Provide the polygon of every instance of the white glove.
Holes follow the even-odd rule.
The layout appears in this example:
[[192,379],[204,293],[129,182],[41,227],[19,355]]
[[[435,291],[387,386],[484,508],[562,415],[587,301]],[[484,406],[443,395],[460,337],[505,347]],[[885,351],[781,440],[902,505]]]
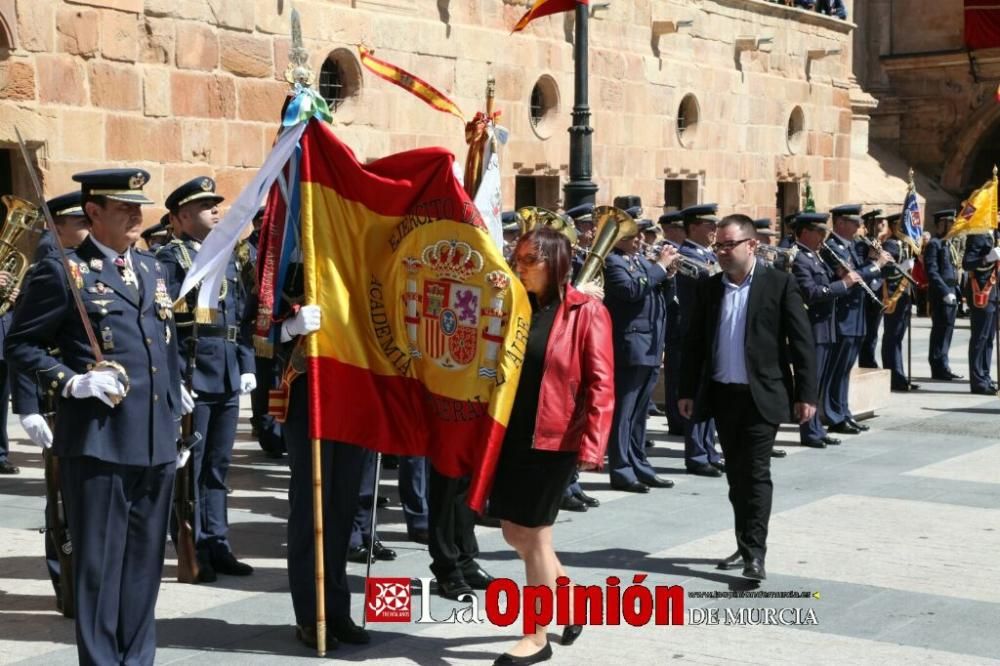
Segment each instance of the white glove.
[[955,305],[957,301],[956,293],[949,293],[944,296],[943,300],[946,305]]
[[986,259],[987,263],[992,263],[1000,261],[1000,248],[995,247],[987,254]]
[[111,407],[115,407],[124,397],[125,389],[113,370],[95,369],[81,375],[77,375],[70,379],[65,390],[67,395],[80,399],[95,398],[100,400]]
[[282,324],[281,333],[281,341],[286,342],[297,336],[307,334],[319,330],[321,323],[321,308],[317,305],[303,305],[295,316],[287,320]]
[[254,373],[244,373],[240,375],[241,393],[244,394],[248,394],[255,390],[257,385],[256,378]]
[[904,271],[911,272],[915,265],[915,259],[907,259],[900,264],[900,266]]
[[180,386],[181,400],[181,412],[183,416],[189,414],[193,411],[195,404],[194,399],[198,395],[192,391],[189,392],[183,384]]
[[576,288],[579,292],[597,299],[602,301],[604,297],[604,290],[596,281],[589,281]]
[[31,441],[38,446],[46,449],[51,448],[53,440],[53,436],[46,420],[41,414],[26,414],[20,416],[20,423]]

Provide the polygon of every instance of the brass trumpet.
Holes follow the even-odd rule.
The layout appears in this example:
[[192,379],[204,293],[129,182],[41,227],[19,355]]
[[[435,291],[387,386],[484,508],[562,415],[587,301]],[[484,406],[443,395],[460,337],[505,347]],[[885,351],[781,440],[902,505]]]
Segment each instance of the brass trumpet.
[[790,267],[799,251],[797,247],[783,248],[775,245],[759,244],[755,251],[755,255],[760,258],[769,261],[773,264],[777,262],[778,258],[784,258],[786,263],[786,267]]
[[606,257],[617,243],[625,238],[631,237],[638,234],[638,227],[634,219],[627,212],[612,206],[598,206],[593,211],[593,218],[596,224],[596,230],[593,243],[581,268],[573,283],[574,287],[594,280],[603,287],[603,277],[602,270]]
[[[891,266],[903,277],[909,281],[913,285],[917,285],[916,279],[907,271],[903,269],[895,259],[890,259],[889,264]],[[864,235],[860,235],[858,238],[871,249],[877,252],[881,252],[883,251],[881,243],[878,241],[873,241],[869,239]],[[908,246],[900,244],[904,251]]]
[[11,296],[19,287],[31,263],[29,256],[33,256],[42,231],[43,219],[38,208],[29,202],[13,195],[5,195],[0,198],[7,210],[7,215],[0,232],[0,271],[8,272],[12,277],[10,282],[0,288],[0,315],[5,314],[12,305]]

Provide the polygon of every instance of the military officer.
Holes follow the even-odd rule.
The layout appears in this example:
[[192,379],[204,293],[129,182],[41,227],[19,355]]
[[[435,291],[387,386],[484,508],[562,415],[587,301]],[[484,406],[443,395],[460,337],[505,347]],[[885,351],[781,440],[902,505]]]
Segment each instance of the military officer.
[[958,265],[962,262],[953,244],[945,239],[954,221],[956,211],[949,209],[934,213],[934,234],[925,246],[923,256],[925,270],[929,284],[929,296],[932,322],[929,344],[928,360],[933,379],[948,381],[963,378],[950,369],[949,354],[961,292],[959,285]]
[[[716,215],[718,208],[717,203],[695,205],[682,211],[686,239],[680,249],[680,254],[702,264],[716,267],[717,259],[711,247],[715,241],[715,230],[718,219]],[[709,477],[721,477],[724,467],[719,453],[715,446],[715,420],[711,419],[696,421],[685,420],[685,466],[688,473]],[[709,273],[702,269],[697,279],[682,274],[678,276],[676,290],[679,307],[679,328],[676,339],[681,347],[688,330],[688,321],[693,309],[698,280],[708,279]],[[702,411],[695,406],[695,413]]]
[[[195,325],[194,315],[200,290],[194,289],[186,295],[185,311],[176,314],[180,366],[185,377],[191,372],[195,403],[192,426],[202,439],[191,449],[197,508],[194,528],[200,582],[213,582],[219,573],[240,576],[252,574],[253,567],[234,558],[228,538],[227,500],[227,479],[239,414],[239,396],[255,389],[254,357],[248,329],[242,326],[246,296],[236,255],[230,256],[213,323]],[[218,206],[224,199],[216,193],[214,179],[201,176],[181,185],[167,197],[166,205],[174,224],[182,233],[159,250],[157,257],[163,266],[170,298],[177,299],[186,275],[201,247],[201,243],[221,217]]]
[[[871,297],[857,284],[848,289],[846,296],[836,299],[837,341],[833,351],[832,380],[829,389],[829,399],[824,401],[826,418],[830,431],[845,434],[855,434],[869,430],[868,426],[858,423],[850,412],[848,398],[850,373],[858,357],[860,346],[865,334],[864,300]],[[890,257],[881,251],[875,261],[863,260],[857,249],[854,238],[861,224],[861,205],[847,204],[830,209],[833,220],[832,232],[820,249],[822,257],[839,278],[854,270],[866,282],[877,278]]]
[[[876,350],[880,327],[882,322],[882,309],[879,303],[872,299],[868,298],[863,300],[863,309],[865,321],[865,332],[859,353],[859,367],[866,368],[879,368],[876,358]],[[866,213],[862,216],[863,226],[861,232],[872,241],[880,242],[888,235],[886,219],[879,208]],[[855,243],[858,256],[871,258],[874,254],[866,243],[858,239]],[[879,276],[867,282],[870,288],[878,294],[881,290],[883,277]]]
[[605,261],[605,304],[611,316],[615,355],[615,408],[608,448],[610,483],[613,488],[638,493],[647,493],[650,487],[667,488],[674,486],[673,482],[659,477],[645,456],[646,424],[648,407],[662,360],[665,339],[666,301],[672,297],[674,262],[677,256],[677,249],[666,244],[652,262],[639,254],[641,241],[639,234],[619,240]]
[[[913,287],[896,267],[897,263],[904,271],[911,272],[914,264],[913,259],[903,259],[903,249],[900,240],[892,236],[882,243],[883,248],[894,260],[882,268],[883,275],[881,293],[884,308],[883,317],[884,327],[881,345],[882,367],[891,371],[891,391],[906,392],[918,389],[919,385],[910,382],[903,363],[902,343],[910,324]],[[903,214],[898,213],[885,218],[892,232],[898,236],[902,237],[899,227]]]
[[970,392],[974,394],[995,395],[999,389],[991,377],[991,364],[996,327],[997,307],[1000,302],[997,286],[997,263],[1000,259],[1000,248],[997,248],[992,234],[971,234],[967,237],[962,266],[969,276],[966,297],[970,307],[970,339],[968,355],[970,374]]
[[[797,218],[795,232],[799,251],[793,261],[793,272],[807,307],[816,345],[817,367],[820,400],[826,410],[832,378],[831,374],[837,335],[835,315],[835,302],[837,298],[845,296],[850,288],[862,280],[856,271],[847,271],[841,279],[837,279],[832,269],[816,254],[830,229],[827,223],[830,215],[823,213],[800,213]],[[813,418],[800,426],[800,443],[804,446],[819,448],[840,444],[840,440],[829,436],[823,427],[817,410]]]
[[[91,222],[91,235],[68,254],[69,276],[56,253],[43,258],[34,270],[15,315],[7,343],[8,357],[24,372],[33,375],[59,403],[53,437],[53,452],[59,456],[62,489],[74,551],[76,635],[79,661],[83,664],[153,663],[156,647],[154,610],[161,577],[179,430],[178,418],[193,408],[193,401],[181,385],[172,308],[163,268],[151,255],[133,247],[142,226],[141,205],[151,203],[142,190],[150,175],[141,169],[111,169],[76,174],[73,179],[81,183],[84,213]],[[71,281],[79,290],[87,318],[100,349],[93,349],[70,289]],[[61,350],[59,359],[50,354],[53,346]],[[98,363],[98,352],[110,364]]]

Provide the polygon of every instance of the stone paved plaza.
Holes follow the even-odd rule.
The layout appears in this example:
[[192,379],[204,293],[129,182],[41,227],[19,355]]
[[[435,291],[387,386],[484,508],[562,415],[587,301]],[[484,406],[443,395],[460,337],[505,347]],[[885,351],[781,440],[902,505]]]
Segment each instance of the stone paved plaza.
[[[774,461],[775,497],[767,558],[768,579],[759,590],[819,592],[819,599],[686,599],[686,608],[793,607],[812,610],[818,624],[799,626],[746,626],[588,627],[573,647],[555,648],[554,664],[752,663],[757,664],[951,664],[1000,663],[1000,447],[1000,399],[969,395],[967,384],[930,382],[925,357],[929,319],[918,319],[914,339],[914,378],[924,389],[915,394],[892,394],[890,406],[868,421],[872,431],[825,450],[798,448],[792,427],[781,428],[788,458]],[[223,577],[215,584],[192,586],[175,583],[173,553],[170,547],[157,610],[160,663],[281,664],[316,658],[294,639],[284,560],[287,466],[262,457],[243,419],[231,479],[231,539],[238,555],[258,568],[250,579]],[[676,481],[676,488],[639,496],[609,490],[604,475],[585,474],[584,487],[603,503],[586,514],[561,514],[554,533],[562,561],[576,581],[596,584],[615,574],[628,584],[636,572],[649,573],[647,583],[682,585],[688,593],[748,590],[738,572],[718,572],[713,563],[734,550],[724,481],[684,475],[681,442],[666,435],[663,419],[652,419],[653,459],[660,472]],[[0,478],[0,664],[75,664],[73,624],[56,613],[42,558],[43,485],[41,455],[28,444],[12,416],[13,462],[23,467],[21,476]],[[372,624],[373,643],[365,649],[340,647],[327,658],[378,664],[438,664],[487,663],[511,641],[517,630],[477,624]],[[396,561],[373,566],[377,576],[429,577],[427,549],[406,541],[394,472],[386,473],[381,488],[393,503],[380,512],[381,537],[400,554]],[[482,565],[495,575],[523,580],[523,569],[496,529],[479,528]],[[952,352],[953,370],[966,375],[967,320],[960,319]],[[457,605],[434,597],[433,614],[442,619]],[[362,590],[364,566],[349,565],[354,589]],[[355,595],[354,617],[361,620],[361,595]]]

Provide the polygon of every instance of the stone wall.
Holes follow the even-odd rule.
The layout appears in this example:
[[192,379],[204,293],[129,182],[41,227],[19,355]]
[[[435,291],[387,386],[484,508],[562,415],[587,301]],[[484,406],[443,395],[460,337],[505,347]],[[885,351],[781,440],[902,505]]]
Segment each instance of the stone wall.
[[[409,69],[449,94],[469,116],[482,106],[487,76],[497,78],[497,106],[512,138],[504,154],[505,205],[514,205],[514,175],[568,175],[568,128],[573,98],[572,15],[546,17],[515,36],[508,32],[529,3],[525,0],[35,0],[0,0],[0,14],[12,27],[14,48],[0,52],[0,143],[9,149],[15,123],[36,150],[49,196],[71,188],[70,175],[79,170],[124,164],[139,165],[153,173],[150,196],[159,202],[180,182],[205,173],[216,176],[221,192],[232,199],[264,159],[287,87],[282,78],[287,61],[290,7],[302,14],[304,36],[316,71],[331,52],[343,48],[356,67],[356,44],[365,43],[379,57]],[[819,205],[839,203],[847,196],[851,135],[851,24],[760,0],[631,0],[591,9],[590,96],[594,129],[594,174],[600,203],[622,193],[640,194],[652,215],[664,201],[663,178],[695,178],[698,199],[757,216],[774,216],[777,181],[796,181],[809,173]],[[337,131],[363,160],[419,146],[442,144],[464,158],[463,127],[455,117],[439,113],[367,73],[355,93],[334,114]],[[553,108],[537,129],[528,121],[532,88],[541,76],[551,77]],[[676,127],[679,104],[690,93],[696,97],[700,120],[682,145]],[[788,120],[796,106],[802,110],[803,131],[790,142],[787,135]],[[151,207],[148,223],[161,212]]]

